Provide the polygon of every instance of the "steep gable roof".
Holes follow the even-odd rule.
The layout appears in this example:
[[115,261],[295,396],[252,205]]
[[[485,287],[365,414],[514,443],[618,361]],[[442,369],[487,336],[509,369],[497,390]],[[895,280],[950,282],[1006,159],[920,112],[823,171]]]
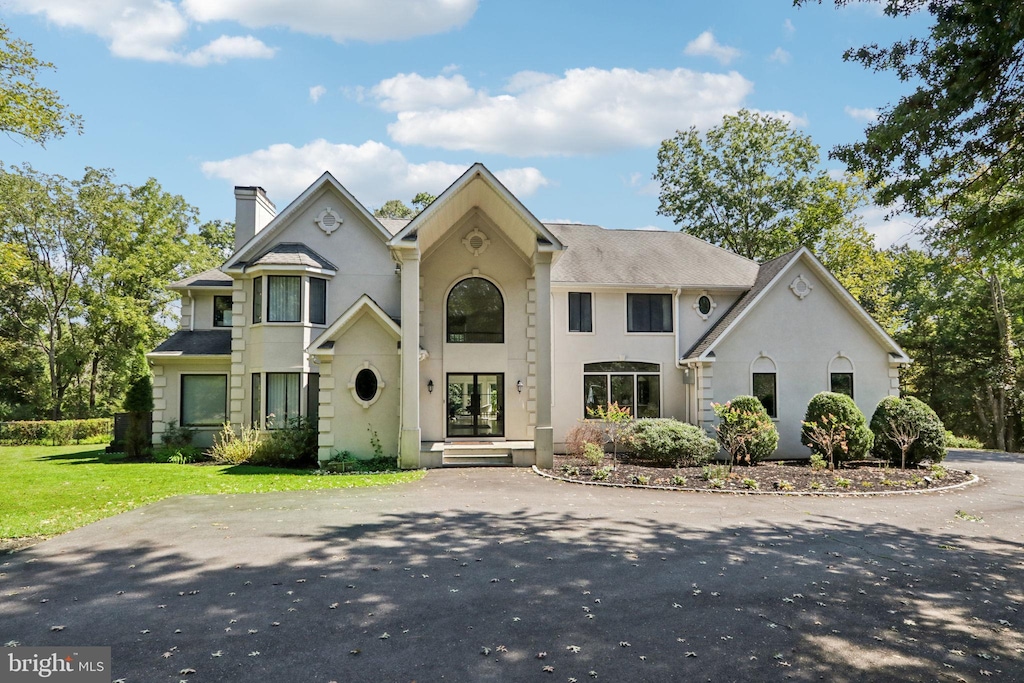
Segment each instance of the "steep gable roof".
[[727,288],[746,289],[753,285],[759,269],[757,263],[682,232],[623,230],[610,230],[594,225],[570,224],[545,224],[567,248],[552,268],[552,283],[574,283],[610,286],[617,285],[659,287]]
[[401,339],[401,330],[398,322],[392,318],[367,294],[363,294],[322,333],[314,339],[306,349],[306,353],[316,355],[333,355],[335,343],[353,323],[365,314],[372,316],[380,325],[394,337],[396,341]]
[[321,189],[328,187],[335,191],[371,226],[382,241],[386,242],[391,239],[392,233],[388,230],[329,172],[325,171],[321,176],[283,210],[233,254],[223,266],[222,270],[244,266],[249,259],[267,245],[271,244],[284,227],[309,204]]
[[785,275],[803,256],[814,273],[875,337],[887,347],[892,362],[908,363],[912,361],[902,349],[805,246],[760,265],[755,284],[730,309],[684,356],[683,361],[713,360],[715,346],[729,334],[756,305]]
[[[389,243],[392,247],[400,248],[414,246],[424,230],[429,231],[438,218],[454,211],[454,215],[447,215],[447,220],[442,219],[440,231],[445,232],[456,221],[468,212],[476,202],[464,202],[465,197],[478,198],[479,187],[473,183],[481,182],[492,191],[487,197],[496,196],[500,200],[497,205],[511,212],[510,216],[517,217],[534,235],[531,239],[537,247],[546,251],[559,252],[564,248],[556,236],[543,224],[480,162],[474,164],[444,191],[428,206],[392,237]],[[526,253],[533,253],[533,248],[526,250],[520,243],[519,248]],[[494,216],[495,220],[500,221],[500,216]]]

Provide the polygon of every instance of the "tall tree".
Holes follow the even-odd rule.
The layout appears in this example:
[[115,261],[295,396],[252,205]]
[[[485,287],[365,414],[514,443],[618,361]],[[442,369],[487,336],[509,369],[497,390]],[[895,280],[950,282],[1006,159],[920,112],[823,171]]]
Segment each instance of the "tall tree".
[[171,316],[168,306],[174,296],[164,288],[167,283],[195,271],[210,258],[199,235],[187,231],[196,221],[196,210],[179,197],[165,193],[154,179],[136,187],[117,183],[110,171],[87,169],[81,181],[40,173],[28,167],[0,169],[0,245],[7,244],[21,255],[16,272],[0,281],[0,318],[12,323],[0,326],[6,342],[34,350],[44,359],[47,390],[45,406],[51,417],[105,413],[119,404],[130,378],[131,359],[142,350],[152,347],[166,331],[160,321]]
[[[886,47],[873,44],[846,50],[844,58],[876,71],[892,71],[912,89],[895,103],[881,108],[877,122],[868,126],[863,141],[836,147],[830,155],[846,163],[849,169],[865,171],[869,187],[878,189],[881,204],[893,204],[916,216],[943,215],[964,195],[971,194],[970,210],[963,213],[957,227],[992,247],[1024,239],[1024,119],[1020,114],[1024,93],[1024,3],[1013,0],[884,0],[884,12],[892,18],[926,11],[934,20],[927,36],[908,38]],[[837,6],[876,0],[834,0]],[[996,201],[1009,189],[1013,192],[1011,201]],[[813,0],[794,0],[794,5],[804,5]]]
[[383,205],[374,211],[374,216],[378,218],[393,219],[407,219],[412,218],[414,214],[412,209],[411,209],[399,199],[391,199],[386,201]]
[[39,84],[36,79],[41,71],[55,69],[52,63],[40,60],[34,54],[32,45],[12,36],[9,29],[0,22],[0,131],[26,138],[41,145],[51,138],[63,136],[69,128],[80,132],[82,125],[80,117],[72,113],[62,101],[56,91]]

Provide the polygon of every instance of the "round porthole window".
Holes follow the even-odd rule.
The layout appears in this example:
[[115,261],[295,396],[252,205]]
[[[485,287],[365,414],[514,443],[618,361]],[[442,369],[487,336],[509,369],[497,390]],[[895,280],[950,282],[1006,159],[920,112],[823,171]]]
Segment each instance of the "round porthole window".
[[698,315],[704,320],[707,320],[717,305],[711,296],[706,292],[702,292],[702,293],[693,304],[693,308]]
[[357,374],[355,381],[355,391],[358,398],[363,401],[370,401],[376,396],[378,385],[376,375],[370,369],[362,369]]
[[378,370],[366,361],[353,374],[348,385],[354,399],[358,403],[365,409],[377,401],[385,384]]

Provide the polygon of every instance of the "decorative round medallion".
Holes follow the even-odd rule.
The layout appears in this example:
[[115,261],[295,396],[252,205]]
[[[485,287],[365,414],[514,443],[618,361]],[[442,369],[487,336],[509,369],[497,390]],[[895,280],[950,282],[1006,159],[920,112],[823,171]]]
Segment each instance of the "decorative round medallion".
[[803,278],[802,273],[794,279],[790,285],[790,288],[795,296],[802,300],[811,293],[813,286]]
[[490,241],[484,233],[478,229],[475,229],[467,234],[462,241],[467,250],[475,256],[478,256],[486,250],[490,243]]
[[343,221],[332,208],[325,208],[317,217],[315,221],[317,225],[325,234],[330,235],[339,228]]

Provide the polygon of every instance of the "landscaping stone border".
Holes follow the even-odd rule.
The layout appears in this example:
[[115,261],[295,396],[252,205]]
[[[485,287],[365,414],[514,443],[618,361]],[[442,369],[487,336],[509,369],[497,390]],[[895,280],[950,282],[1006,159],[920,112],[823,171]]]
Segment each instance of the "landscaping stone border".
[[[755,495],[810,497],[867,497],[927,494],[961,489],[982,482],[977,474],[970,473],[971,478],[964,482],[940,487],[929,487],[921,489],[893,491],[851,491],[847,492],[819,491],[741,490],[717,489],[703,489],[665,485],[624,484],[596,481],[581,481],[542,471],[535,464],[532,468],[535,474],[548,479],[574,484],[618,488],[627,488],[702,493],[737,495]],[[947,468],[948,470],[969,474],[966,470]]]

